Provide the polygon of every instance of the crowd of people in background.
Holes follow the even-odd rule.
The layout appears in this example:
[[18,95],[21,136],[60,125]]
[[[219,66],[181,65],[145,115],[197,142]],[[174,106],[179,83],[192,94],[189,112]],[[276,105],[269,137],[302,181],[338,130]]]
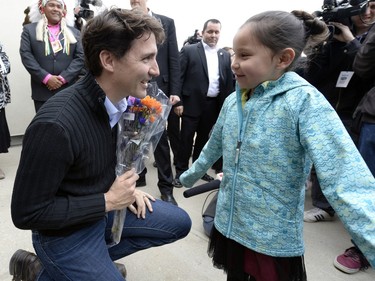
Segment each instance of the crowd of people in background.
[[[365,40],[370,29],[375,21],[375,2],[369,2],[368,7],[363,13],[342,19],[342,22],[335,22],[331,23],[333,27],[336,31],[332,37],[327,43],[316,48],[308,57],[308,66],[304,70],[303,77],[318,89],[330,103],[337,113],[356,146],[360,149],[359,144],[359,137],[358,130],[354,129],[355,121],[354,115],[359,104],[365,95],[374,84],[374,81],[367,79],[363,79],[353,70],[353,63],[357,54]],[[313,208],[304,212],[304,221],[311,223],[322,221],[332,221],[335,217],[335,210],[327,199],[322,190],[314,165],[310,171],[311,193]],[[369,266],[368,262],[354,242],[354,246],[347,249],[343,254],[336,257],[333,264],[339,269],[347,273],[354,273]],[[367,159],[366,163],[370,168],[372,160]],[[375,171],[371,170],[372,174],[375,175]]]
[[[31,230],[35,254],[20,249],[11,257],[9,269],[14,280],[59,280],[64,276],[77,280],[125,280],[126,274],[123,265],[114,262],[137,251],[174,242],[185,237],[191,229],[190,217],[178,204],[173,194],[174,188],[191,187],[200,179],[209,182],[214,180],[209,171],[220,175],[220,187],[214,203],[214,224],[209,234],[209,253],[214,265],[226,272],[228,281],[262,280],[273,281],[307,280],[302,233],[303,221],[311,223],[340,219],[351,236],[353,245],[334,258],[333,265],[348,275],[375,265],[375,235],[362,225],[374,225],[375,171],[375,68],[375,1],[358,1],[362,12],[333,22],[326,22],[312,14],[302,11],[285,12],[277,11],[260,13],[248,19],[234,35],[233,46],[221,48],[219,42],[222,26],[220,19],[210,18],[186,40],[179,51],[177,41],[177,32],[173,18],[151,12],[146,0],[130,0],[131,11],[115,8],[107,9],[102,1],[36,0],[26,10],[19,50],[22,63],[30,75],[31,93],[36,115],[26,130],[12,197],[12,218],[16,227]],[[116,121],[126,108],[128,96],[144,97],[146,83],[156,83],[173,106],[154,154],[157,182],[147,180],[147,168],[137,175],[132,169],[116,179],[114,171]],[[4,108],[10,101],[10,89],[7,76],[10,72],[10,62],[0,42],[0,153],[7,153],[11,139]],[[107,248],[114,211],[128,207],[121,243]],[[313,209],[304,211],[305,182],[311,187]],[[142,191],[141,186],[157,185],[161,201]],[[62,257],[53,247],[63,244],[72,251]],[[72,248],[81,237],[86,237],[79,250]],[[81,262],[83,253],[92,266],[83,266]],[[0,166],[0,180],[6,176]]]

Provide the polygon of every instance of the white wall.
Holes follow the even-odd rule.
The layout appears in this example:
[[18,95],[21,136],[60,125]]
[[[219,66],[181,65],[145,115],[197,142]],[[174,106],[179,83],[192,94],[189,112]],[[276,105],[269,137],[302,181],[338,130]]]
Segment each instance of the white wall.
[[[252,15],[265,10],[281,10],[290,11],[294,9],[301,9],[312,12],[321,8],[323,0],[270,0],[266,1],[236,0],[225,1],[211,0],[189,0],[185,1],[175,0],[149,0],[148,5],[155,13],[159,13],[173,18],[175,21],[179,48],[187,37],[192,35],[195,29],[201,30],[205,21],[210,18],[218,18],[222,23],[222,34],[219,43],[220,46],[232,46],[232,38],[238,27],[248,18]],[[16,0],[12,1],[0,0],[0,38],[5,50],[10,57],[12,70],[8,77],[10,82],[12,101],[6,108],[6,113],[11,133],[11,135],[22,135],[35,113],[33,103],[31,99],[30,80],[29,75],[21,63],[19,53],[20,35],[22,31],[22,23],[24,19],[23,11],[33,1],[27,0]],[[122,8],[130,8],[129,0],[102,0],[108,6],[115,5]]]
[[[211,18],[215,18],[221,21],[222,25],[222,30],[219,45],[223,47],[232,45],[232,37],[240,26],[252,15],[268,10],[282,10],[286,11],[299,10],[304,10],[310,12],[320,10],[324,0],[230,0],[226,1],[212,0],[188,0],[184,1],[178,0],[148,0],[148,5],[153,12],[165,15],[174,19],[176,27],[179,46],[181,47],[183,42],[189,36],[193,35],[195,29],[202,30],[204,22]],[[112,4],[122,8],[130,8],[130,0],[102,0],[108,7]]]

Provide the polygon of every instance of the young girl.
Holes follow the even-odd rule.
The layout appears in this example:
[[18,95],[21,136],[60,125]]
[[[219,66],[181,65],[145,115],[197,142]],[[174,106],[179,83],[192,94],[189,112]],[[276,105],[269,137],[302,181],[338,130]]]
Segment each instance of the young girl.
[[304,185],[307,176],[304,164],[311,159],[315,166],[323,191],[357,244],[373,265],[375,261],[374,208],[375,181],[336,113],[319,91],[291,70],[303,51],[313,47],[327,37],[328,33],[325,23],[300,10],[290,13],[278,11],[263,12],[247,20],[239,29],[233,40],[235,54],[232,66],[237,82],[237,90],[227,98],[209,140],[196,161],[180,178],[184,186],[191,187],[212,165],[219,157],[223,156],[223,177],[219,192],[214,227],[212,231],[209,252],[216,266],[228,272],[228,280],[281,281],[306,280],[306,276],[303,257],[304,251],[303,235]]

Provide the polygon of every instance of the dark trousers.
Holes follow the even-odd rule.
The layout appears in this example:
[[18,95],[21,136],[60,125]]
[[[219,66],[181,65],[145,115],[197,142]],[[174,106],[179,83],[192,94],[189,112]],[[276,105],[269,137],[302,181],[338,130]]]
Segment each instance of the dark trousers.
[[[158,176],[158,182],[157,184],[161,194],[173,194],[173,185],[172,183],[173,179],[173,174],[171,164],[170,146],[169,145],[167,132],[168,131],[164,130],[156,147],[154,153],[154,158],[156,163]],[[147,173],[147,168],[143,168],[145,169],[140,173],[139,172],[139,177],[145,177]]]
[[362,156],[373,175],[375,178],[375,124],[371,123],[363,122],[360,134],[359,145],[359,150]]
[[7,153],[10,146],[11,140],[10,133],[7,121],[5,112],[5,108],[1,108],[3,109],[0,109],[0,133],[1,131],[0,138],[0,153]]
[[167,130],[165,130],[161,136],[158,144],[154,152],[154,156],[157,168],[158,176],[158,184],[157,184],[161,194],[172,194],[173,190],[173,183],[172,185],[173,177],[173,172],[172,172],[170,148],[168,138]]
[[[188,169],[190,156],[192,155],[193,163],[199,156],[199,155],[209,138],[209,134],[218,117],[218,98],[206,98],[206,105],[204,111],[198,116],[191,116],[183,115],[182,118],[181,130],[180,139],[180,145],[178,150],[176,168],[176,178],[178,178],[182,173]],[[193,142],[194,144],[194,151],[193,148]],[[195,135],[195,141],[193,140]]]
[[173,165],[176,165],[177,154],[178,152],[178,148],[180,144],[180,117],[174,113],[173,108],[172,109],[168,118],[168,122],[167,129],[170,146],[171,149],[173,154]]

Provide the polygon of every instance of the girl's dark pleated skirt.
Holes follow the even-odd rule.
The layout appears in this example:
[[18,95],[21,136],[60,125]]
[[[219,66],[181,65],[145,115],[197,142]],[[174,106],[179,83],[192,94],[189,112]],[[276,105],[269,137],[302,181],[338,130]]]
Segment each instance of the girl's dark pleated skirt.
[[250,280],[255,281],[306,281],[307,279],[303,256],[291,257],[273,257],[258,253],[245,247],[233,240],[229,239],[224,236],[214,227],[213,227],[210,238],[208,254],[212,259],[215,267],[223,270],[228,274],[227,281],[246,281]]
[[7,153],[10,146],[10,134],[6,118],[5,113],[5,109],[3,108],[4,109],[0,109],[0,153]]

